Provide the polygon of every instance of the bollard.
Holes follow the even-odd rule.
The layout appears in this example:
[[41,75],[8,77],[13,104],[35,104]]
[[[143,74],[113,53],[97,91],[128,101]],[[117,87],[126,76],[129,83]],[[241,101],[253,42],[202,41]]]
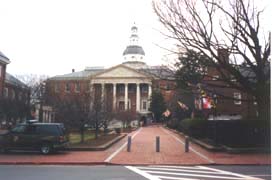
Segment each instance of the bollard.
[[185,152],[189,152],[189,137],[187,135],[185,138]]
[[158,136],[156,136],[156,152],[160,152],[160,137]]
[[130,152],[131,150],[131,136],[128,136],[127,150],[127,152]]

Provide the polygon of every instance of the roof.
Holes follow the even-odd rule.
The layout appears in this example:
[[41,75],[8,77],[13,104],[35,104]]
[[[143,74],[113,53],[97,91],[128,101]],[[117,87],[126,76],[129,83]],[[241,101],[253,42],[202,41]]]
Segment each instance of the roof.
[[[116,66],[112,67],[113,68],[118,66],[123,65],[129,68],[137,71],[140,73],[144,73],[145,75],[149,75],[155,78],[166,79],[173,80],[174,78],[174,73],[168,67],[164,66],[149,66],[144,63],[145,62],[135,61],[128,61]],[[83,71],[75,72],[67,74],[62,75],[58,75],[51,78],[48,79],[50,80],[83,80],[83,79],[98,75],[107,71],[111,68],[106,69],[102,67],[88,67]]]
[[85,78],[87,78],[101,72],[105,70],[103,67],[89,67],[85,68],[83,71],[73,72],[68,74],[60,75],[55,76],[51,78],[48,79],[51,80],[81,80]]
[[6,83],[19,87],[24,88],[28,88],[28,86],[10,74],[8,73],[6,73],[5,80]]
[[10,62],[10,61],[0,50],[0,62],[2,62],[6,64],[9,64]]
[[123,53],[123,55],[132,54],[136,54],[145,55],[145,53],[142,47],[137,45],[131,45],[127,46]]
[[157,78],[162,79],[169,80],[173,80],[175,79],[175,75],[173,71],[166,66],[150,66],[147,68],[140,69],[138,70],[152,75]]

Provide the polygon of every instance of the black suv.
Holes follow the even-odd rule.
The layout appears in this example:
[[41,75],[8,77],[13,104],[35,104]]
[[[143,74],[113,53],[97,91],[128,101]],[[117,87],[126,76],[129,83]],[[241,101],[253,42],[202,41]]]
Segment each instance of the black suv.
[[25,150],[40,150],[42,154],[48,154],[55,150],[59,149],[63,149],[68,143],[67,137],[66,137],[63,124],[59,123],[38,123],[34,121],[30,121],[26,123],[19,124],[14,128],[4,134],[0,134],[0,150],[7,151],[11,149],[18,150],[16,149]]

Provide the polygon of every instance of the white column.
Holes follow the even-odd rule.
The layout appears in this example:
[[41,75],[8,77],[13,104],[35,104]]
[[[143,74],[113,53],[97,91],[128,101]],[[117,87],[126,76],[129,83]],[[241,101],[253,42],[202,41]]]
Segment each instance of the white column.
[[128,108],[128,85],[126,82],[125,87],[125,96],[124,100],[126,101],[124,101],[125,109],[126,111]]
[[101,102],[104,103],[105,89],[105,85],[103,82],[101,85]]
[[136,85],[136,111],[139,112],[140,110],[140,85],[138,82]]
[[90,90],[89,91],[91,99],[90,104],[90,111],[93,107],[94,97],[94,84],[90,83]]
[[150,105],[152,93],[152,85],[150,84],[148,84],[148,110],[150,107]]
[[116,83],[114,83],[113,86],[113,110],[116,110]]

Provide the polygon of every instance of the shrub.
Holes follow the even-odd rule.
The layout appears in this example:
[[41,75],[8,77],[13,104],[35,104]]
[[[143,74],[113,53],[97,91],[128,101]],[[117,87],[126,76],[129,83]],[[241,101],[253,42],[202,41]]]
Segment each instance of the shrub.
[[179,127],[179,120],[175,118],[171,119],[167,122],[167,127],[168,127],[172,129],[178,129]]
[[208,121],[202,118],[196,118],[192,119],[188,118],[183,120],[179,123],[179,126],[178,130],[184,132],[184,133],[194,137],[202,137],[206,136],[206,131],[207,123]]

